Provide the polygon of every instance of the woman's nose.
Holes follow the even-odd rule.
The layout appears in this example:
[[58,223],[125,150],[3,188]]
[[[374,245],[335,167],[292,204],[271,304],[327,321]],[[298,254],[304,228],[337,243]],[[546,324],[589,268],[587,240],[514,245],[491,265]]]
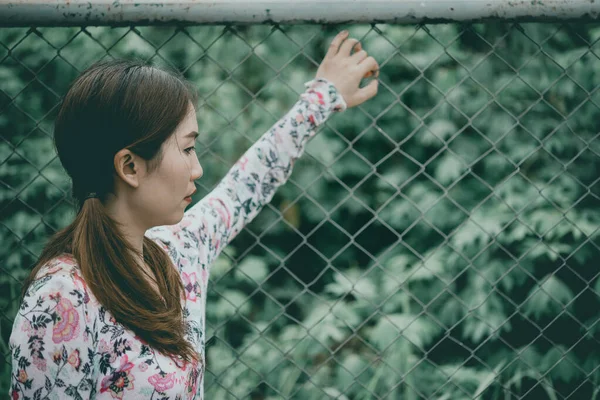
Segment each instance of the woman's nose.
[[201,178],[203,175],[203,170],[198,160],[193,167],[191,177],[193,181],[194,181]]

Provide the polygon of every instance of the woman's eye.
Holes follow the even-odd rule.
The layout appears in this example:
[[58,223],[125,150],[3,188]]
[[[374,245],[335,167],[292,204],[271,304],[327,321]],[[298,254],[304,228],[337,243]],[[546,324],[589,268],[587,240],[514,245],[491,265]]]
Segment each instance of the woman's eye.
[[190,147],[184,150],[187,154],[191,154],[192,151],[195,151],[195,145],[194,147]]

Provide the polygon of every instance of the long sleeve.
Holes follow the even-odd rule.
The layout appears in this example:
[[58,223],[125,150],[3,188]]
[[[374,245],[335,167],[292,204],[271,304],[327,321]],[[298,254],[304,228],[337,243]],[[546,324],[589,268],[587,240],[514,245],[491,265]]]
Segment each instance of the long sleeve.
[[90,378],[91,366],[89,355],[91,351],[91,333],[88,327],[89,316],[87,310],[88,297],[83,289],[82,282],[78,282],[76,277],[67,273],[60,273],[38,279],[32,283],[23,301],[15,319],[11,336],[9,341],[12,367],[10,395],[10,399],[42,399],[89,398],[94,390],[94,383]]
[[149,231],[150,235],[166,242],[175,240],[175,246],[180,249],[194,247],[199,250],[199,261],[206,269],[220,252],[259,212],[272,198],[277,188],[285,182],[291,174],[294,163],[303,153],[308,140],[315,135],[319,126],[334,112],[346,110],[346,104],[334,85],[323,79],[316,79],[306,83],[306,90],[290,111],[271,128],[238,160],[214,190],[186,212],[181,222],[175,226],[154,228]]

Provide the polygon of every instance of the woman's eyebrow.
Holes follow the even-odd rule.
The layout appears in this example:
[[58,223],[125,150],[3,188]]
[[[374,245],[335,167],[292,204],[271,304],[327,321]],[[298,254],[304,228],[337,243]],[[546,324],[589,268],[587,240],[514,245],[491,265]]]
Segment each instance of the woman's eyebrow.
[[184,136],[184,138],[188,138],[193,137],[195,140],[199,135],[199,133],[195,131],[193,131],[189,133]]

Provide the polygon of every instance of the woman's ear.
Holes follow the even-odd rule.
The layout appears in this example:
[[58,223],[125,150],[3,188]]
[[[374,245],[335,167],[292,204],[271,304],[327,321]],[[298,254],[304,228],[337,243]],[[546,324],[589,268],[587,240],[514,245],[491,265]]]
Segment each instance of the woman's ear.
[[139,187],[141,175],[143,160],[127,149],[122,149],[114,155],[114,165],[117,176],[127,184],[135,188]]

